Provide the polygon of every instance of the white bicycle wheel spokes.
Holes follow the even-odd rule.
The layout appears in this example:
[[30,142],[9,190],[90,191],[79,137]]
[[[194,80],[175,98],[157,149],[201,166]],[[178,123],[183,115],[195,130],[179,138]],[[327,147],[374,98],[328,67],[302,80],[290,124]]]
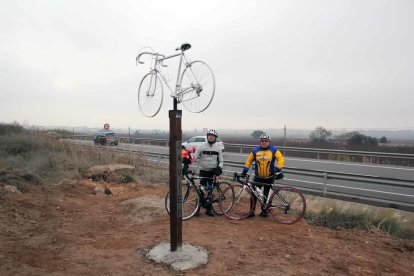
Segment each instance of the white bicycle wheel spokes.
[[163,97],[163,89],[162,84],[156,73],[151,72],[144,76],[140,84],[138,92],[138,101],[139,107],[143,115],[147,117],[154,117],[159,111],[162,105]]
[[213,72],[207,64],[201,61],[194,61],[184,70],[182,75],[180,84],[181,90],[178,94],[179,101],[183,103],[184,107],[191,112],[198,113],[204,111],[211,103],[214,96],[215,90],[215,80]]

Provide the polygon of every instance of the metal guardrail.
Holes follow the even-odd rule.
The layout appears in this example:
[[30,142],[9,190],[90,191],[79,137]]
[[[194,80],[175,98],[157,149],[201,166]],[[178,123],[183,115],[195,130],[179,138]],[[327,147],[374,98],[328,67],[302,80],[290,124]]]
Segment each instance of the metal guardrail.
[[[305,193],[319,196],[369,204],[373,205],[410,211],[414,211],[414,192],[410,194],[403,194],[385,191],[388,190],[394,190],[398,188],[414,190],[414,181],[406,179],[387,178],[369,175],[354,174],[320,170],[302,169],[291,167],[284,167],[284,172],[286,176],[284,182],[289,183],[299,188]],[[145,157],[149,161],[160,166],[168,166],[169,158],[168,154],[149,152],[144,152],[137,150],[103,147],[105,146],[94,146],[101,150],[114,151],[126,154],[140,154]],[[225,166],[224,175],[231,177],[235,168],[241,170],[244,166],[239,162],[224,160]],[[356,187],[353,185],[344,185],[339,182],[344,181],[351,184],[362,183],[379,186],[386,188],[385,190]],[[308,179],[302,180],[294,177],[307,177]],[[192,169],[197,168],[192,165]],[[91,145],[82,145],[86,147]]]
[[[414,154],[389,153],[379,152],[358,151],[344,150],[323,149],[315,148],[288,147],[279,146],[280,151],[281,150],[294,152],[298,152],[324,154],[346,155],[359,156],[376,157],[406,159],[414,160]],[[230,144],[226,143],[225,145],[228,147],[241,147],[240,154],[243,148],[253,148],[257,146],[257,145],[234,144]]]
[[[327,149],[313,148],[291,147],[286,147],[280,146],[279,149],[286,152],[316,153],[319,160],[319,154],[343,155],[354,156],[374,157],[381,158],[399,159],[414,160],[414,154],[393,153],[377,152],[361,151],[341,150]],[[135,144],[162,145],[168,146],[169,140],[165,139],[143,138],[123,137],[119,137],[120,142]],[[243,154],[243,149],[252,149],[258,145],[244,144],[236,144],[226,143],[225,146],[232,148],[239,148],[239,152]],[[67,135],[62,138],[73,139],[79,138],[79,140],[93,140],[94,136],[86,135]]]

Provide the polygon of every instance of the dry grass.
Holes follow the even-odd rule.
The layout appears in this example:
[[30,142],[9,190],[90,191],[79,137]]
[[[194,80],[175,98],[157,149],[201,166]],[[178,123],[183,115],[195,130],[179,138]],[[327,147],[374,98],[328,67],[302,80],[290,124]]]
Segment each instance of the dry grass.
[[333,229],[340,227],[350,229],[367,229],[365,230],[375,229],[383,231],[389,235],[395,236],[401,238],[414,239],[414,213],[388,208],[377,207],[363,204],[323,198],[314,196],[307,196],[308,211],[305,216],[309,224],[327,227]]
[[95,165],[105,165],[119,163],[133,165],[135,168],[131,175],[127,173],[123,173],[122,178],[124,182],[130,182],[137,179],[149,185],[152,183],[159,185],[168,183],[168,171],[162,168],[148,164],[144,154],[137,153],[123,154],[107,151],[102,151],[95,147],[85,147],[47,138],[44,135],[28,132],[17,133],[12,133],[9,135],[0,135],[0,169],[3,171],[12,171],[20,175],[28,175],[37,176],[42,179],[41,183],[56,183],[65,178],[73,179],[77,179],[81,178],[86,169]]

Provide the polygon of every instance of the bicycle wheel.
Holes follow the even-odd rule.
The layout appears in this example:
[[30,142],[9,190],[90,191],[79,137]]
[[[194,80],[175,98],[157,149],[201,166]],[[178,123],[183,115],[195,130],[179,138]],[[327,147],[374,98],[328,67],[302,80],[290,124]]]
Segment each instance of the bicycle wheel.
[[184,70],[182,74],[180,83],[181,91],[178,93],[179,101],[183,103],[184,107],[191,112],[198,113],[204,111],[211,103],[214,96],[215,90],[215,78],[213,73],[209,66],[205,63],[201,61],[194,61],[189,64]]
[[302,193],[298,190],[292,187],[285,186],[279,188],[275,190],[270,199],[271,205],[269,208],[270,213],[274,220],[280,223],[285,224],[293,224],[297,222],[304,217],[306,209],[306,202],[304,197]]
[[[199,207],[200,202],[198,193],[196,189],[188,184],[183,184],[182,187],[182,220],[186,220],[194,216],[196,212]],[[170,192],[168,192],[165,198],[165,207],[169,215],[170,213]]]
[[[254,205],[253,204],[256,199],[252,194],[250,190],[243,185],[239,184],[235,184],[224,189],[222,195],[220,202],[220,207],[223,214],[227,217],[234,220],[238,220],[242,219],[247,218],[252,211]],[[234,199],[232,197],[234,193]]]
[[139,107],[143,115],[147,117],[154,117],[159,111],[162,105],[163,97],[163,87],[161,81],[156,73],[151,72],[146,75],[142,78],[138,91],[138,101]]
[[[212,209],[215,214],[219,215],[223,215],[223,212],[228,212],[232,206],[232,202],[234,201],[234,191],[230,183],[226,182],[221,182],[216,184],[212,192]],[[225,199],[227,202],[225,207],[222,212],[220,207],[220,200],[224,201]],[[226,194],[225,196],[230,198],[226,199],[222,198],[224,196],[222,192],[227,188],[229,188],[229,190]]]

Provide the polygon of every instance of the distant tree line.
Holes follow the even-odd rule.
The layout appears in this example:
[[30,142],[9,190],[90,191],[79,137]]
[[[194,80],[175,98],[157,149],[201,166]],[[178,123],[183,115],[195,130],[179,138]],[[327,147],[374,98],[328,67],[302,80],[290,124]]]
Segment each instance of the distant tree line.
[[256,130],[252,132],[251,135],[253,138],[258,139],[259,139],[261,135],[265,133],[264,131],[260,130]]
[[361,145],[378,146],[379,143],[387,143],[388,139],[384,136],[379,139],[359,133],[358,131],[354,131],[346,133],[336,136],[332,137],[332,132],[323,127],[317,126],[310,134],[310,139],[311,143],[316,144],[323,144],[331,142],[344,142],[350,145]]
[[18,134],[24,132],[24,128],[16,122],[15,122],[11,124],[4,123],[0,123],[0,135],[5,135]]
[[51,132],[55,132],[62,135],[70,135],[74,134],[73,131],[71,131],[63,129],[52,129]]
[[[331,131],[321,126],[318,126],[311,132],[309,137],[312,144],[321,145],[323,144],[343,142],[349,145],[354,145],[358,146],[362,145],[373,146],[378,146],[379,143],[387,143],[388,139],[384,136],[379,139],[359,133],[358,131],[354,131],[335,136],[333,136]],[[261,130],[256,130],[251,133],[252,138],[258,139],[265,132]]]

